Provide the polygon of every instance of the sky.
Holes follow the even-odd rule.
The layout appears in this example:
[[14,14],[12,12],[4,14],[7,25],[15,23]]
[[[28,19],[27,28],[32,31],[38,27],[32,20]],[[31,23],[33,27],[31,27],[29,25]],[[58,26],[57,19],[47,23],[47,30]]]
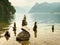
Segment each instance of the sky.
[[26,8],[24,9],[28,10],[34,5],[35,5],[36,2],[40,3],[38,4],[45,2],[51,3],[56,2],[60,2],[60,0],[9,0],[12,4],[13,6],[17,7]]
[[33,6],[36,2],[40,3],[47,2],[51,3],[54,2],[60,2],[60,0],[8,0],[13,4],[11,5],[22,7],[29,7]]

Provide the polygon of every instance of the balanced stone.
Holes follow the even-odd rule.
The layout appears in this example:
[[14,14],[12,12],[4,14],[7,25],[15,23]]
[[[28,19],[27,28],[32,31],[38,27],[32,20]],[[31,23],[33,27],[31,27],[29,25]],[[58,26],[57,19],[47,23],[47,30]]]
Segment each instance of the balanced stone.
[[30,37],[30,33],[24,30],[18,34],[16,38],[17,41],[28,41]]

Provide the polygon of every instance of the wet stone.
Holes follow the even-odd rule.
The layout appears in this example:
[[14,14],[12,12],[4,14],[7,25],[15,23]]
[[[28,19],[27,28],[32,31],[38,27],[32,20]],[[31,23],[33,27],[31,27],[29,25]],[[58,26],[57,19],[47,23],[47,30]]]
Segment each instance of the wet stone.
[[16,40],[17,41],[28,41],[30,37],[30,36],[29,32],[25,31],[23,31],[17,35]]

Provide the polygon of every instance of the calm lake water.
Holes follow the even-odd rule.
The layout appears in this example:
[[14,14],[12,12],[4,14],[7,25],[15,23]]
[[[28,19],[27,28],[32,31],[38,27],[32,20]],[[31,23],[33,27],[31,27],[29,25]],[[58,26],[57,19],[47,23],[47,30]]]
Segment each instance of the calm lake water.
[[[27,18],[27,22],[28,22],[28,28],[30,28],[30,32],[29,32],[31,36],[29,41],[18,42],[16,41],[16,37],[22,30],[21,31],[22,23],[21,23],[24,16],[24,14],[19,14],[19,13],[17,13],[13,16],[13,18],[11,17],[11,18],[7,18],[7,21],[5,21],[4,19],[0,22],[0,45],[57,45],[58,44],[59,45],[59,43],[56,43],[54,42],[55,41],[55,39],[57,39],[57,42],[59,42],[60,41],[60,38],[58,38],[60,34],[60,14],[54,14],[53,13],[51,14],[51,13],[48,13],[48,14],[42,14],[42,13],[41,14],[25,14]],[[33,29],[33,26],[35,21],[37,22],[37,26],[38,26],[37,32],[38,31],[37,34],[34,34],[33,30],[32,29]],[[7,38],[5,36],[3,36],[7,30],[9,31],[10,34],[10,37],[9,38]],[[16,22],[16,25],[17,25],[17,31],[15,32],[13,31],[13,23]],[[55,32],[53,33],[51,32],[51,27],[53,25],[55,26]],[[37,35],[37,37],[34,36],[34,35]],[[53,42],[52,39],[54,39]],[[51,41],[52,41],[52,44]],[[52,36],[50,37],[50,36]],[[47,37],[49,37],[47,38]],[[1,19],[0,19],[1,20]],[[55,37],[56,37],[56,38]],[[51,44],[50,44],[51,43]],[[53,44],[54,43],[54,44]]]

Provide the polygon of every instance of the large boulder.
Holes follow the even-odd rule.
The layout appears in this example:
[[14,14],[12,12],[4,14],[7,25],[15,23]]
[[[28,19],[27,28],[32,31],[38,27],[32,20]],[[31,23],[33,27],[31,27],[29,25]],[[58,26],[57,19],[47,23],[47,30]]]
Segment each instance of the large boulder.
[[28,41],[30,37],[30,33],[24,30],[18,34],[16,38],[17,41]]

